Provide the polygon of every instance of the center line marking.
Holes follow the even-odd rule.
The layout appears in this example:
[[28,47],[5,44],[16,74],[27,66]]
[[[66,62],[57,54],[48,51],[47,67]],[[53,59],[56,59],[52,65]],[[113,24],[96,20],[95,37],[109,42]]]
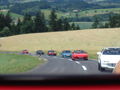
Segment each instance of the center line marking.
[[76,61],[74,61],[78,64],[80,64],[80,62]]
[[68,59],[70,61],[74,61],[72,59]]
[[83,70],[86,71],[88,69],[86,67],[82,65]]

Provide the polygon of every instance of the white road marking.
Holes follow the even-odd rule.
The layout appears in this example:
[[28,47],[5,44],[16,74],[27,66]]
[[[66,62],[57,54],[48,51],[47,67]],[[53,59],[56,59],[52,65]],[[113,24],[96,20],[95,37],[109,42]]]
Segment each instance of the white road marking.
[[80,62],[76,61],[74,61],[78,64],[80,64]]
[[68,59],[70,61],[74,61],[72,59]]
[[83,70],[86,71],[88,69],[86,67],[82,65]]
[[59,59],[63,59],[65,58],[61,58]]
[[52,58],[56,58],[58,57],[54,57]]

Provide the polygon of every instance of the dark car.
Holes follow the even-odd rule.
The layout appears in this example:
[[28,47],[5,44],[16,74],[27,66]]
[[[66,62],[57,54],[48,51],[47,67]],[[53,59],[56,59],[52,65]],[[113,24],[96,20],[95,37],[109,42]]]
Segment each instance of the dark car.
[[37,53],[35,54],[40,55],[44,55],[44,52],[41,50],[39,50],[35,52]]
[[48,53],[49,56],[56,56],[57,55],[56,51],[52,50],[49,50]]
[[70,50],[64,50],[64,52],[63,50],[61,54],[63,58],[70,57],[71,57],[72,53]]
[[87,52],[86,52],[82,50],[75,50],[72,54],[72,60],[83,59],[84,60],[88,60],[88,56]]

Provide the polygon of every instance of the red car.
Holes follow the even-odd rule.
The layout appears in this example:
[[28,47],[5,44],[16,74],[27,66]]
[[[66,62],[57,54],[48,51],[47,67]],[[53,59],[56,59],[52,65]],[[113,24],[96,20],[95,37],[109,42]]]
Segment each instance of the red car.
[[58,54],[53,50],[49,50],[48,53],[49,56],[56,56]]
[[88,60],[88,56],[87,52],[86,52],[82,50],[75,50],[72,54],[72,60],[81,59]]
[[29,51],[28,50],[24,50],[20,53],[25,54],[29,54]]

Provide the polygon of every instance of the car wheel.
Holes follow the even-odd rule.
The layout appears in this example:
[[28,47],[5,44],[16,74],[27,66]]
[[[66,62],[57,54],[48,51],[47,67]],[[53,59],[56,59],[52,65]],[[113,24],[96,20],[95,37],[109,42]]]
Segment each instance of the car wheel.
[[103,72],[104,70],[105,72],[105,68],[102,68],[99,62],[98,65],[98,70]]
[[88,58],[84,58],[84,60],[88,60]]
[[73,57],[72,60],[75,60]]

